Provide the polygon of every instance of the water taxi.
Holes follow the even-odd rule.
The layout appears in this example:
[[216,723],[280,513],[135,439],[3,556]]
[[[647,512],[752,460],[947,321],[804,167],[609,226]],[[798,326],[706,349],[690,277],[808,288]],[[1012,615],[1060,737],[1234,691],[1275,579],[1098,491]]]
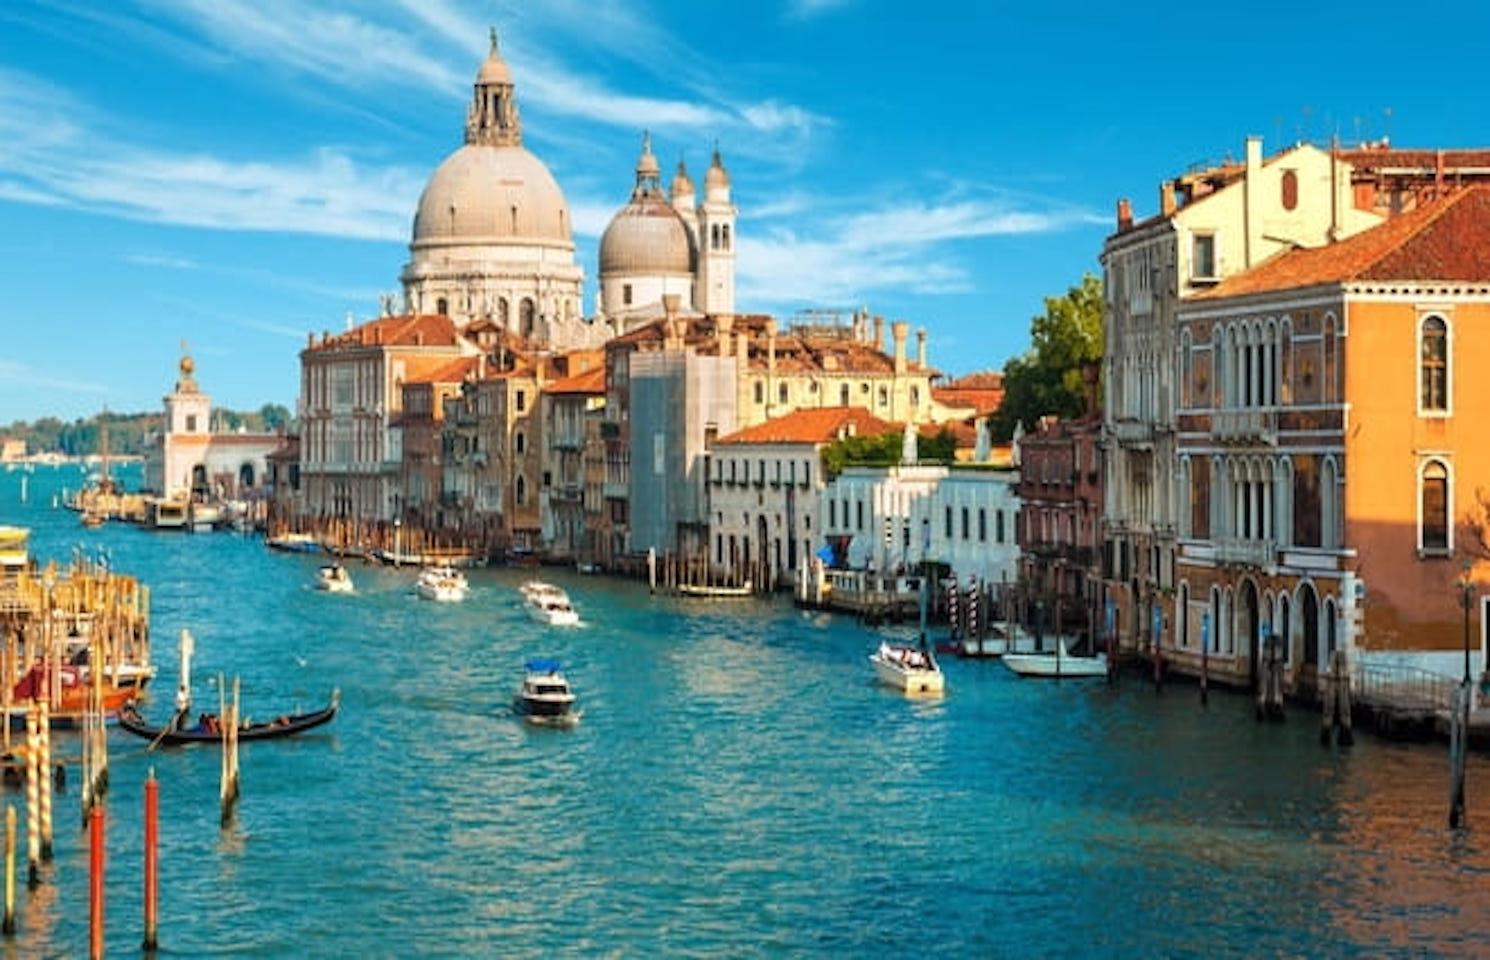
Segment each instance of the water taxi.
[[520,588],[524,598],[525,607],[533,619],[554,626],[575,626],[579,624],[579,618],[566,592],[559,587],[538,581],[529,581]]
[[346,568],[337,563],[319,567],[315,584],[317,589],[327,592],[336,593],[350,593],[354,591],[354,585]]
[[526,675],[513,703],[514,711],[531,723],[545,725],[569,725],[578,721],[581,713],[574,708],[576,699],[558,661],[549,659],[535,659],[526,662]]
[[931,651],[905,645],[895,645],[882,641],[879,647],[869,658],[874,667],[877,679],[883,684],[910,694],[942,694],[945,688],[944,676]]
[[317,540],[311,534],[288,532],[275,536],[268,537],[265,542],[267,547],[278,551],[308,553],[320,551],[320,546]]
[[1064,637],[1058,641],[1055,653],[1006,653],[1001,660],[1011,670],[1020,676],[1059,679],[1064,678],[1105,677],[1108,672],[1107,657],[1103,654],[1092,656],[1073,656],[1067,652]]

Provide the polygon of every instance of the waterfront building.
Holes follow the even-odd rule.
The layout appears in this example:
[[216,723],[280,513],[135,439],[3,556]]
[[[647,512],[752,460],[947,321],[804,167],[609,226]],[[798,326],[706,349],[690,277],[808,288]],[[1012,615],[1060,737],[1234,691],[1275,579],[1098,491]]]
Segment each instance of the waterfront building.
[[583,357],[570,356],[569,368],[576,371],[541,388],[542,483],[539,491],[541,542],[548,558],[567,560],[593,559],[597,552],[594,534],[598,501],[591,472],[599,442],[598,424],[603,420],[605,404],[605,373],[602,353],[592,352]]
[[339,334],[311,335],[301,355],[301,394],[299,404],[301,427],[301,476],[305,514],[313,517],[387,521],[403,514],[401,431],[395,425],[402,411],[404,383],[428,374],[460,358],[479,355],[479,348],[459,334],[449,317],[427,315],[384,316]]
[[1058,605],[1063,623],[1057,624],[1057,632],[1070,633],[1073,625],[1083,626],[1094,636],[1102,626],[1103,592],[1100,558],[1102,505],[1101,422],[1099,415],[1093,414],[1074,422],[1046,416],[1018,440],[1020,474],[1017,489],[1020,505],[1018,525],[1021,550],[1019,582],[1054,611]]
[[1180,551],[1173,609],[1178,661],[1194,670],[1204,643],[1210,672],[1242,683],[1256,678],[1263,637],[1281,636],[1288,682],[1294,690],[1309,690],[1333,649],[1349,649],[1365,664],[1419,667],[1452,677],[1462,672],[1466,600],[1477,672],[1485,668],[1489,563],[1472,527],[1484,514],[1479,492],[1490,488],[1490,451],[1479,436],[1490,415],[1490,394],[1474,378],[1490,354],[1490,186],[1451,191],[1360,235],[1318,248],[1291,250],[1187,300],[1177,311],[1180,345],[1178,440]]
[[1378,224],[1383,217],[1354,203],[1348,164],[1313,146],[1299,144],[1264,160],[1261,138],[1249,137],[1241,163],[1229,162],[1163,181],[1159,188],[1159,213],[1136,223],[1128,199],[1118,201],[1117,230],[1104,244],[1104,429],[1107,445],[1104,516],[1110,593],[1118,606],[1120,638],[1136,643],[1135,624],[1150,625],[1153,606],[1162,593],[1173,589],[1177,521],[1174,358],[1179,350],[1175,316],[1180,301],[1295,245],[1317,246]]
[[1018,571],[1019,546],[1016,539],[1018,471],[904,463],[889,467],[848,467],[821,491],[819,518],[826,542],[833,552],[833,565],[885,574],[913,570],[924,560],[945,562],[960,579],[974,578],[992,584],[1014,581]]
[[428,527],[443,527],[454,520],[454,513],[447,517],[447,508],[458,510],[457,492],[460,488],[445,485],[445,469],[450,445],[446,443],[447,401],[462,394],[465,383],[479,377],[484,365],[484,356],[462,356],[430,371],[417,374],[404,382],[401,412],[393,419],[392,429],[400,434],[399,446],[402,452],[400,486],[403,502],[402,519]]
[[974,417],[986,418],[998,411],[1004,397],[1003,374],[997,371],[980,371],[934,385],[931,389],[933,400],[956,416],[967,418]]
[[201,390],[194,376],[195,364],[191,356],[183,354],[178,367],[178,378],[172,392],[164,396],[162,426],[147,451],[144,467],[144,488],[169,499],[247,499],[268,495],[270,477],[267,457],[286,442],[281,433],[253,433],[214,429],[211,396]]
[[816,549],[823,545],[820,500],[825,481],[821,455],[824,448],[838,440],[856,436],[871,437],[894,431],[894,426],[857,407],[830,407],[799,410],[721,437],[710,451],[706,464],[713,543],[709,562],[726,576],[752,579],[759,587],[793,582],[803,563],[814,558]]
[[563,350],[602,340],[605,333],[584,317],[581,295],[583,271],[575,261],[571,219],[563,192],[544,163],[524,146],[515,85],[510,68],[500,56],[494,32],[489,55],[478,71],[466,120],[464,144],[441,163],[422,192],[414,219],[409,259],[400,276],[408,312],[448,316],[459,330],[482,318],[537,344]]

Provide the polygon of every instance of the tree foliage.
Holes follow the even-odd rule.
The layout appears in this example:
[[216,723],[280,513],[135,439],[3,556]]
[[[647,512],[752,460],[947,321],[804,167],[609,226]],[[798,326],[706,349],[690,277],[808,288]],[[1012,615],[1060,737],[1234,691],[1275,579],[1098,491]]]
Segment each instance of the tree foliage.
[[[113,455],[142,455],[147,452],[153,437],[161,428],[161,415],[154,413],[126,413],[104,412],[98,416],[66,422],[55,417],[45,417],[31,422],[17,421],[0,428],[0,438],[25,440],[29,453],[56,452],[71,456],[91,455],[100,452],[100,420],[108,423],[109,449]],[[241,428],[249,433],[271,432],[290,425],[291,412],[281,404],[266,404],[257,411],[244,413],[219,408],[213,411],[214,428],[235,431]]]
[[[878,436],[854,436],[835,441],[822,450],[822,463],[825,477],[830,480],[836,477],[847,467],[885,467],[900,464],[904,435],[900,432],[889,432]],[[918,437],[917,458],[919,463],[951,464],[955,459],[956,438],[950,430],[944,428],[932,437]]]
[[1042,415],[1053,414],[1067,419],[1079,416],[1086,410],[1086,392],[1082,371],[1084,364],[1100,362],[1103,354],[1103,291],[1100,279],[1088,273],[1062,296],[1045,298],[1045,312],[1031,319],[1031,348],[1022,356],[1013,358],[1004,366],[1004,399],[992,422],[996,437],[1007,441],[1020,421],[1029,429]]

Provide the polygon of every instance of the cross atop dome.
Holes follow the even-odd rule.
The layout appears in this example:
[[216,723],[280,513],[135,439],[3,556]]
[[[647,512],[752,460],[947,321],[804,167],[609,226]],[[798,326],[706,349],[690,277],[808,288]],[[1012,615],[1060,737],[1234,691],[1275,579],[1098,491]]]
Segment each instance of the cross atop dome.
[[636,170],[636,184],[632,198],[660,195],[660,166],[652,150],[650,132],[644,130],[642,152],[638,160]]
[[479,69],[474,88],[473,102],[468,110],[465,143],[498,146],[521,145],[521,127],[510,69],[500,54],[497,30],[492,26],[490,34],[490,53]]

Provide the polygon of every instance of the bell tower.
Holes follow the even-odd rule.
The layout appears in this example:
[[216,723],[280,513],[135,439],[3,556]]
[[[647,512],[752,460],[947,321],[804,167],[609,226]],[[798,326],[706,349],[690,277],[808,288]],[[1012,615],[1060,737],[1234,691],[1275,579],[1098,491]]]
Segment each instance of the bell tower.
[[698,207],[698,268],[694,301],[707,315],[734,314],[736,218],[737,211],[730,198],[731,190],[730,178],[722,163],[720,152],[716,146],[705,180],[704,202]]

